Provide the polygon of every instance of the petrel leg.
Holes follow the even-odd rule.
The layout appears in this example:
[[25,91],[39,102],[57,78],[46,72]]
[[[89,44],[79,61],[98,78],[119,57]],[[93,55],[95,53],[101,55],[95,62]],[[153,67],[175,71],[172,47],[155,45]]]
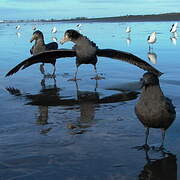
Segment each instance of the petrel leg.
[[94,69],[96,74],[96,76],[90,79],[101,80],[106,78],[100,76],[99,74],[98,76],[96,65],[94,65]]
[[148,144],[149,128],[147,126],[146,130],[145,134],[146,134],[145,140],[145,144],[141,146],[136,146],[135,149],[140,150],[144,150],[148,151],[150,148]]
[[53,67],[52,79],[53,78],[55,78],[56,77],[55,72],[56,72],[56,68],[54,64]]
[[162,129],[162,142],[160,148],[159,146],[159,150],[164,150],[164,145],[165,135],[165,131],[166,130]]
[[40,70],[43,75],[45,75],[44,64],[44,63],[40,65]]
[[82,79],[77,79],[78,67],[80,66],[77,66],[76,71],[74,77],[74,78],[67,80],[70,81],[75,81],[80,80]]

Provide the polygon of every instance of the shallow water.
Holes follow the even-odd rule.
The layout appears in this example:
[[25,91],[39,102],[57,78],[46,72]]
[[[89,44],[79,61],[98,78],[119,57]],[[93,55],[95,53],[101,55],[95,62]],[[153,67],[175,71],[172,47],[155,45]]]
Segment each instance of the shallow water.
[[[169,31],[172,22],[145,22],[140,23],[83,23],[81,32],[86,35],[97,44],[99,48],[111,48],[130,52],[142,58],[164,73],[160,79],[161,86],[165,95],[172,99],[173,104],[176,106],[176,119],[172,125],[167,131],[165,145],[170,152],[175,155],[168,158],[163,158],[161,153],[152,151],[148,152],[149,157],[155,159],[152,163],[148,164],[145,152],[132,148],[144,143],[145,134],[143,125],[139,122],[134,112],[134,107],[138,99],[139,85],[139,80],[142,76],[144,71],[130,64],[116,60],[105,58],[98,58],[97,71],[106,78],[97,82],[91,79],[95,74],[92,65],[83,65],[79,67],[78,78],[83,79],[77,84],[68,80],[74,75],[75,69],[75,58],[70,58],[58,59],[56,66],[56,79],[44,79],[39,70],[39,64],[34,65],[10,77],[6,78],[4,76],[10,69],[23,60],[30,56],[29,50],[32,45],[29,41],[31,37],[33,24],[29,23],[26,24],[22,23],[18,34],[15,28],[16,24],[0,24],[0,37],[1,41],[0,46],[1,51],[0,64],[0,107],[1,111],[0,122],[0,180],[57,179],[86,179],[90,180],[99,179],[115,180],[117,179],[128,180],[141,178],[146,170],[153,171],[154,176],[159,176],[156,170],[160,173],[161,163],[166,164],[165,168],[168,169],[169,177],[163,171],[165,179],[178,179],[180,172],[180,152],[179,139],[180,125],[179,121],[180,99],[180,89],[179,70],[180,66],[179,55],[179,37],[171,41],[171,35]],[[71,23],[47,24],[40,23],[35,25],[44,33],[46,43],[52,41],[52,37],[56,37],[59,41],[63,35],[64,31],[70,28],[76,28],[76,24]],[[157,43],[153,45],[152,62],[148,60],[148,52],[147,37],[153,31],[157,31]],[[159,146],[161,139],[160,130],[154,129],[150,133],[149,145]],[[127,25],[132,26],[132,32],[129,39],[125,31]],[[63,45],[59,45],[59,48],[70,48],[74,45],[70,42]],[[55,25],[59,31],[54,35],[51,34],[51,28]],[[51,65],[46,65],[45,69],[49,72],[53,71]]]

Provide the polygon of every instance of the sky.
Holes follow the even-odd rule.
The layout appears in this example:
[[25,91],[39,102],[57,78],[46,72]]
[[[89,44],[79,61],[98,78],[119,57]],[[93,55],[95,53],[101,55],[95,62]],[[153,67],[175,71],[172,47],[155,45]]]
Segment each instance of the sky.
[[29,19],[52,19],[50,18],[59,19],[66,19],[80,17],[86,17],[90,18],[95,17],[107,17],[129,15],[155,14],[162,13],[180,12],[180,0],[0,0],[0,20],[13,20],[18,19],[22,20]]

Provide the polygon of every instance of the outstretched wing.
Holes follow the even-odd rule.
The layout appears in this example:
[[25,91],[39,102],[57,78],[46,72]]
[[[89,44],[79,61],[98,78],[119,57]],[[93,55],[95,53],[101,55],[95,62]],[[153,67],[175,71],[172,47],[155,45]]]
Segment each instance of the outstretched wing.
[[[63,49],[60,49],[56,50],[46,51],[30,57],[22,62],[16,66],[6,74],[6,77],[11,75],[15,73],[21,69],[24,69],[34,64],[39,63],[45,63],[49,62],[49,60],[53,58],[55,59],[67,57],[72,57],[76,56],[76,54],[75,50]],[[140,68],[153,73],[159,76],[163,74],[158,70],[149,64],[145,61],[134,55],[130,53],[125,52],[111,49],[97,49],[97,56],[106,57],[121,60],[137,66]]]
[[158,76],[161,76],[163,73],[158,70],[145,61],[134,55],[130,53],[116,50],[110,49],[98,49],[97,52],[97,56],[107,57],[110,58],[124,61],[137,66],[142,69],[153,73]]
[[49,62],[49,59],[55,58],[55,59],[57,58],[72,57],[76,56],[75,50],[63,49],[60,49],[56,50],[46,51],[30,57],[30,58],[27,59],[23,61],[16,66],[12,69],[6,74],[6,77],[12,75],[17,72],[21,69],[24,69],[34,64],[39,63],[44,63]]

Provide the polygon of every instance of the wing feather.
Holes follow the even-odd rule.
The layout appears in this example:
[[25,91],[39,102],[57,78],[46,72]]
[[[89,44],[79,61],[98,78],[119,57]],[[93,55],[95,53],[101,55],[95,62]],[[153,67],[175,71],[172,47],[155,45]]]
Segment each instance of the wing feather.
[[110,49],[98,49],[97,52],[97,56],[105,57],[109,57],[110,58],[124,61],[137,66],[138,67],[144,70],[154,73],[156,75],[161,76],[163,73],[158,70],[145,61],[138,57],[130,53],[116,50]]
[[57,49],[59,50],[55,50],[47,51],[43,52],[36,55],[32,56],[29,58],[23,61],[16,66],[12,69],[5,75],[6,77],[12,75],[17,72],[21,69],[24,69],[34,64],[39,63],[44,63],[49,62],[50,59],[55,58],[53,59],[68,57],[72,57],[76,56],[76,54],[74,50],[62,49]]

